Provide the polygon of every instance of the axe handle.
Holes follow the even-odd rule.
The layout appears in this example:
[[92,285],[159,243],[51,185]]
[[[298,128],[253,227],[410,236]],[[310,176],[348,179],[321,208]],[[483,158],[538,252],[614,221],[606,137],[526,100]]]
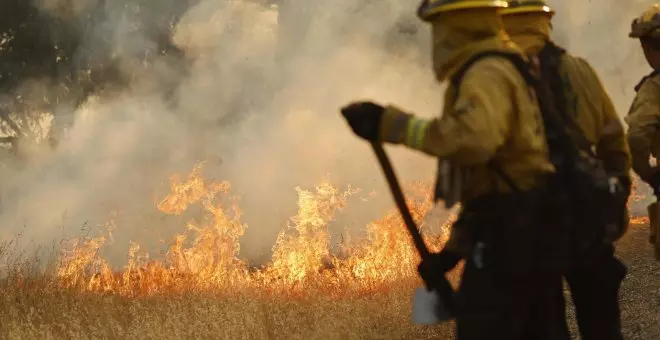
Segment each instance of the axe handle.
[[371,144],[380,164],[390,188],[393,197],[403,219],[407,229],[413,240],[414,244],[422,259],[423,260],[429,257],[430,253],[414,221],[410,211],[406,203],[405,198],[393,169],[390,161],[381,144],[377,142],[372,141]]
[[[412,238],[416,248],[420,255],[423,261],[430,257],[430,252],[423,239],[413,219],[409,209],[405,201],[404,195],[392,167],[391,163],[384,150],[382,145],[376,142],[371,142],[372,147],[377,157],[386,178],[395,201],[407,228]],[[454,291],[450,283],[443,275],[441,279],[429,286],[429,282],[426,282],[428,288],[435,291],[440,295],[441,299],[440,303],[444,305],[444,310],[448,311],[453,317],[454,309],[453,295]]]

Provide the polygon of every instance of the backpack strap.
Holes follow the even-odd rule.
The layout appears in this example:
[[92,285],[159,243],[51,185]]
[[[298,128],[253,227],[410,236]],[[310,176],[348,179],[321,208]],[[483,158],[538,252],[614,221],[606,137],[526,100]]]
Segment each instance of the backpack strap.
[[547,99],[552,101],[554,110],[558,115],[563,123],[570,128],[573,133],[569,135],[578,148],[588,154],[593,158],[597,158],[592,148],[593,144],[586,136],[583,129],[577,123],[575,119],[576,112],[571,112],[569,106],[567,95],[567,91],[570,91],[570,86],[560,73],[561,58],[566,52],[564,49],[556,45],[552,41],[547,41],[539,54],[539,61],[540,75],[544,83],[549,89],[551,97]]
[[[511,61],[517,69],[522,70],[528,70],[528,65],[524,59],[519,55],[515,53],[495,50],[487,50],[473,56],[458,69],[451,78],[451,84],[455,90],[452,100],[453,103],[458,99],[459,91],[462,80],[465,74],[474,63],[484,58],[491,57],[503,57]],[[520,192],[522,191],[512,178],[501,168],[497,162],[493,159],[486,165],[490,168],[508,185],[513,192]],[[436,182],[436,200],[439,195],[439,184]],[[521,71],[521,75],[532,77],[531,73],[526,71],[524,73]],[[532,80],[525,79],[526,83]]]
[[[451,81],[456,91],[453,99],[456,100],[462,79],[470,66],[479,60],[488,57],[502,57],[510,61],[519,72],[528,86],[534,90],[541,113],[547,142],[550,153],[550,160],[558,169],[573,165],[579,153],[575,140],[571,137],[566,128],[567,123],[578,127],[574,120],[565,118],[565,98],[563,94],[563,83],[558,83],[553,86],[547,82],[546,78],[561,80],[558,69],[560,57],[564,50],[549,42],[544,48],[544,52],[539,58],[544,57],[537,71],[540,75],[536,76],[532,65],[520,55],[512,52],[500,51],[485,51],[470,58],[452,77]],[[488,165],[515,191],[520,191],[511,178],[501,168],[494,160]],[[591,144],[581,132],[583,130],[579,129],[575,132],[586,151],[591,152]]]
[[458,69],[451,77],[451,82],[456,91],[453,100],[455,101],[458,96],[458,90],[465,74],[472,65],[483,58],[490,57],[502,57],[511,61],[521,73],[522,76],[525,77],[525,81],[528,82],[533,79],[528,79],[528,77],[533,77],[529,71],[529,65],[518,53],[496,50],[487,50],[473,56]]
[[640,81],[634,88],[634,89],[637,93],[641,87],[644,83],[645,81],[655,76],[660,73],[660,71],[658,70],[654,70],[654,71],[647,75],[643,77]]

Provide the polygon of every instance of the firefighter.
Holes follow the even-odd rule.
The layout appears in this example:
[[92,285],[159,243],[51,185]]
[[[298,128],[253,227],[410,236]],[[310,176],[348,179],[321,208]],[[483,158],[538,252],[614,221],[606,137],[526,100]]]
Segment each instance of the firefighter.
[[[650,163],[650,155],[657,159],[660,154],[660,30],[660,4],[654,4],[645,10],[643,14],[632,22],[630,37],[639,39],[645,56],[649,65],[654,69],[651,73],[643,78],[635,88],[636,96],[625,119],[629,126],[628,136],[632,157],[632,168],[640,178],[651,186],[657,199],[660,189],[660,170],[657,165],[653,166]],[[655,244],[655,253],[656,259],[660,260],[660,234],[657,229],[660,223],[657,219],[658,203],[654,202],[648,208],[651,221],[650,243]]]
[[[439,270],[443,272],[453,267],[460,258],[466,259],[456,303],[457,338],[462,340],[481,339],[568,339],[565,325],[558,327],[548,311],[553,309],[546,298],[561,281],[561,275],[542,269],[535,260],[539,257],[537,243],[543,228],[536,228],[542,206],[540,196],[546,177],[555,171],[548,157],[548,149],[541,112],[535,95],[514,60],[525,61],[521,51],[505,33],[497,9],[507,6],[506,2],[494,0],[426,0],[421,5],[417,15],[431,26],[433,42],[433,68],[438,82],[449,81],[440,119],[423,119],[392,105],[383,106],[369,101],[353,102],[340,110],[355,134],[366,140],[402,145],[440,159],[435,199],[442,199],[448,208],[460,201],[461,209],[458,221],[453,225],[451,239],[440,254],[420,264],[418,271],[426,283],[432,280]],[[476,58],[492,52],[490,57]]]
[[[619,179],[624,186],[621,191],[620,222],[612,235],[607,235],[608,239],[594,246],[600,248],[599,255],[589,262],[583,263],[581,254],[576,251],[570,263],[571,267],[566,276],[576,308],[576,315],[582,339],[591,340],[622,339],[618,298],[618,290],[626,272],[625,266],[614,256],[613,241],[619,238],[627,228],[627,213],[625,206],[630,190],[630,155],[622,123],[617,115],[612,102],[595,72],[585,60],[571,55],[558,49],[557,68],[558,81],[554,91],[561,91],[557,98],[564,98],[562,111],[576,123],[573,132],[582,136],[590,146],[595,146],[595,157],[602,162],[608,174]],[[551,20],[555,12],[542,0],[509,1],[509,6],[500,11],[507,32],[511,37],[527,54],[543,63],[544,59],[539,57],[543,48],[551,48],[550,44],[555,44],[550,40]],[[558,286],[558,298],[563,299],[562,289]]]

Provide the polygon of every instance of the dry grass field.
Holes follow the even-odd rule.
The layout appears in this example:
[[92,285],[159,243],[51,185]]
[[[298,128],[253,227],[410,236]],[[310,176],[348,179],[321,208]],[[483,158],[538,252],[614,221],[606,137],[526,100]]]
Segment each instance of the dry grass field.
[[[351,190],[343,192],[325,182],[309,191],[299,190],[298,214],[291,219],[291,227],[282,230],[273,249],[273,260],[262,268],[251,268],[236,256],[244,227],[230,202],[228,183],[208,183],[201,177],[201,168],[197,167],[185,180],[173,176],[170,194],[158,204],[158,210],[169,215],[179,215],[191,205],[201,206],[205,216],[189,223],[185,232],[174,237],[169,250],[163,259],[145,261],[136,244],[131,248],[125,268],[114,268],[98,254],[105,241],[104,236],[64,241],[51,264],[40,266],[37,261],[15,256],[11,247],[0,248],[0,263],[6,263],[0,287],[0,339],[379,339],[446,338],[451,331],[450,326],[426,327],[412,325],[410,318],[412,292],[420,283],[415,277],[415,267],[419,260],[395,210],[367,227],[367,238],[343,249],[343,257],[335,257],[329,249],[328,223],[345,204]],[[414,217],[420,221],[432,205],[427,188],[412,185],[410,202]],[[439,247],[443,239],[428,240]]]
[[0,338],[5,339],[421,339],[433,338],[446,339],[451,331],[450,326],[432,328],[412,325],[409,318],[411,290],[406,287],[396,287],[392,291],[364,296],[354,296],[341,299],[329,298],[323,294],[305,299],[280,298],[246,294],[227,297],[190,293],[157,297],[131,299],[110,294],[83,294],[57,289],[17,289],[5,287],[0,302]]
[[[329,295],[326,290],[311,291],[305,296],[269,293],[262,289],[232,293],[185,292],[143,297],[130,297],[112,293],[85,292],[58,287],[54,281],[14,276],[2,281],[0,291],[0,339],[452,339],[453,324],[430,327],[413,325],[410,320],[411,296],[417,281],[411,279],[389,284],[369,293],[355,292],[339,297]],[[629,266],[629,275],[623,285],[621,296],[625,339],[660,339],[660,288],[660,266],[653,259],[646,241],[646,227],[640,225],[631,229],[619,246],[619,254]],[[572,330],[577,331],[569,308],[569,318]]]
[[[348,195],[325,183],[310,191],[299,191],[299,213],[293,220],[294,234],[282,231],[274,248],[272,262],[261,268],[251,268],[235,256],[243,226],[225,207],[213,203],[216,195],[228,192],[227,183],[206,183],[196,170],[185,181],[173,180],[171,193],[157,207],[166,214],[179,214],[191,204],[202,204],[209,218],[197,221],[192,234],[181,234],[174,238],[170,250],[163,259],[146,261],[141,258],[137,246],[130,249],[128,262],[123,269],[113,269],[98,253],[104,242],[103,236],[66,242],[49,265],[40,265],[38,260],[15,255],[15,249],[10,246],[0,247],[0,339],[453,339],[453,324],[429,327],[413,325],[411,321],[411,301],[414,290],[421,283],[416,279],[415,268],[418,261],[396,211],[367,226],[368,236],[364,242],[352,245],[341,258],[333,257],[328,249],[327,224]],[[652,257],[646,239],[647,232],[643,219],[636,219],[634,225],[618,246],[620,255],[629,266],[629,275],[622,288],[622,315],[627,339],[660,339],[660,310],[659,267]],[[431,205],[426,189],[420,188],[418,198],[410,202],[415,218],[419,220],[425,215]],[[569,310],[570,327],[575,331],[575,323]],[[428,243],[442,245],[442,238]],[[195,241],[189,244],[183,241],[187,238]]]

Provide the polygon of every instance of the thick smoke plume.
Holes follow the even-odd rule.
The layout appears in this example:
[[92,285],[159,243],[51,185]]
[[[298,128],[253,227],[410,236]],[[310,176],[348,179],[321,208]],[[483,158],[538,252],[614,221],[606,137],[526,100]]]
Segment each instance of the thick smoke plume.
[[555,34],[554,38],[575,55],[583,57],[594,66],[615,104],[620,116],[624,117],[627,113],[634,94],[634,87],[641,77],[651,72],[651,68],[647,64],[642,53],[638,40],[629,38],[630,26],[632,21],[654,2],[645,0],[618,1],[614,0],[590,1],[562,1],[556,0],[548,2],[558,11],[553,21]]
[[[83,48],[111,53],[124,76],[130,80],[125,88],[89,98],[79,109],[57,112],[74,122],[55,150],[37,152],[29,165],[7,171],[7,183],[3,188],[3,236],[19,233],[38,244],[66,236],[78,236],[82,225],[96,226],[114,218],[113,246],[123,258],[129,239],[148,246],[168,239],[186,225],[184,219],[164,218],[154,205],[166,191],[168,177],[174,173],[187,174],[197,161],[206,161],[206,176],[231,182],[241,202],[248,228],[243,248],[249,257],[269,251],[278,230],[296,211],[296,186],[310,187],[327,177],[340,185],[351,185],[382,193],[380,212],[391,205],[381,174],[366,144],[353,136],[339,115],[338,108],[357,97],[396,103],[428,115],[438,112],[440,91],[428,69],[425,29],[411,39],[396,25],[407,20],[414,25],[414,8],[386,2],[358,7],[351,1],[336,1],[318,8],[292,8],[293,17],[278,16],[277,9],[246,1],[201,1],[186,12],[173,31],[175,45],[184,52],[188,66],[159,55],[150,56],[148,65],[135,52],[154,42],[147,34],[138,34],[124,16],[125,11],[108,0],[98,21],[86,29]],[[424,157],[398,151],[396,161],[402,178],[427,179],[432,173],[432,162]],[[374,205],[357,204],[354,214],[363,216],[359,221],[347,217],[345,225],[361,224],[378,215]],[[43,12],[61,15],[71,2],[41,2]],[[89,5],[76,2],[72,11]]]
[[[55,116],[71,123],[56,149],[32,147],[28,164],[7,167],[3,172],[1,234],[4,240],[23,232],[23,238],[42,245],[65,236],[78,236],[83,225],[97,226],[113,218],[115,223],[113,253],[122,259],[129,240],[154,248],[185,226],[184,218],[163,217],[154,206],[166,191],[168,177],[174,173],[187,174],[197,161],[206,161],[206,176],[232,182],[234,193],[240,197],[248,229],[242,249],[246,257],[259,258],[269,252],[276,235],[287,218],[295,215],[296,186],[310,187],[327,177],[340,185],[352,185],[363,189],[362,197],[374,190],[380,194],[376,202],[366,203],[355,200],[337,222],[337,233],[345,226],[360,227],[392,206],[381,172],[367,144],[354,137],[339,115],[338,108],[356,98],[397,104],[423,116],[439,115],[443,88],[435,82],[430,68],[429,29],[415,18],[416,3],[393,1],[300,1],[299,8],[267,6],[256,2],[201,0],[188,9],[173,29],[175,45],[184,55],[177,60],[168,55],[135,55],[156,43],[153,36],[134,29],[125,16],[124,2],[106,1],[100,16],[82,29],[84,51],[98,51],[99,58],[112,55],[127,83],[86,99],[79,108],[59,107]],[[623,116],[631,99],[634,83],[648,70],[634,41],[626,38],[630,20],[647,5],[645,1],[604,0],[597,2],[552,1],[558,12],[555,22],[556,40],[593,63]],[[434,160],[400,148],[389,148],[401,179],[432,180]],[[97,1],[34,1],[41,11],[55,16],[72,15]],[[159,1],[160,6],[175,6],[177,1]],[[140,13],[148,18],[160,13]]]

